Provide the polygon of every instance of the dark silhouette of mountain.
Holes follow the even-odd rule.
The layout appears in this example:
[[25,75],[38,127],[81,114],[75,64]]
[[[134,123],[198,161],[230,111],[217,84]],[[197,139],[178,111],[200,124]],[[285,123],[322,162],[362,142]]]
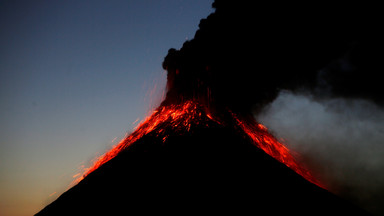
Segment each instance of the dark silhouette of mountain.
[[[142,214],[171,214],[175,215],[196,214],[247,214],[270,215],[284,214],[305,215],[367,215],[367,213],[303,178],[284,164],[279,162],[254,145],[248,137],[238,128],[230,124],[226,125],[207,118],[203,118],[189,122],[189,129],[185,131],[185,125],[179,125],[175,127],[166,121],[151,132],[143,136],[113,158],[91,173],[77,185],[63,194],[55,201],[36,215],[103,215]],[[167,135],[165,140],[163,134]]]

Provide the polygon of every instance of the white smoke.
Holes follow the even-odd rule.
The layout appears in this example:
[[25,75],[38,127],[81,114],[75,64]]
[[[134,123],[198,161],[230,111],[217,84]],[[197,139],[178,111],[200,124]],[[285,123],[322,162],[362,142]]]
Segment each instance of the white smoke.
[[266,108],[257,118],[261,123],[265,124],[276,137],[284,139],[287,146],[300,155],[302,160],[327,187],[331,191],[376,214],[384,214],[384,161],[384,109],[369,101],[357,99],[330,99],[316,100],[309,94],[297,94],[290,92],[282,91],[276,100]]

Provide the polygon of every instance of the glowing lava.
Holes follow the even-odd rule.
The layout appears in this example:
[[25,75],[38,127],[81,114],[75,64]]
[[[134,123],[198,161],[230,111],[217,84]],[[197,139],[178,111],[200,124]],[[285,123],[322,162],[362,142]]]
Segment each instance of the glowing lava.
[[188,101],[181,105],[177,105],[161,106],[158,108],[137,127],[135,131],[125,138],[118,144],[111,149],[110,151],[96,159],[92,167],[88,169],[86,169],[85,174],[77,181],[81,181],[84,177],[98,168],[105,163],[113,158],[122,151],[126,149],[133,143],[148,133],[155,132],[157,136],[161,136],[164,143],[168,135],[164,133],[166,127],[171,127],[181,134],[190,130],[192,123],[197,124],[204,126],[203,122],[208,122],[202,118],[207,118],[213,120],[209,113],[205,112],[200,108],[198,104],[191,101]]
[[284,164],[309,181],[315,184],[320,187],[324,188],[319,182],[319,181],[312,176],[309,171],[300,166],[295,159],[288,148],[286,147],[270,134],[265,126],[256,122],[253,118],[241,119],[233,115],[236,121],[238,126],[244,131],[257,147],[261,149],[269,155],[280,162]]
[[183,135],[187,133],[194,127],[203,127],[208,128],[213,124],[217,124],[225,126],[231,126],[241,132],[245,138],[249,139],[259,148],[274,158],[299,174],[312,183],[320,185],[311,175],[308,171],[299,166],[290,152],[285,146],[276,140],[267,130],[265,126],[259,124],[252,118],[242,118],[228,110],[225,115],[217,115],[205,106],[193,100],[189,100],[180,104],[163,105],[158,108],[137,127],[135,131],[125,138],[108,152],[100,157],[96,159],[92,167],[85,170],[85,174],[76,180],[76,183],[80,181],[86,176],[116,156],[121,152],[128,149],[134,143],[142,137],[150,133],[158,137],[165,143],[168,137],[167,129],[170,128],[179,135]]

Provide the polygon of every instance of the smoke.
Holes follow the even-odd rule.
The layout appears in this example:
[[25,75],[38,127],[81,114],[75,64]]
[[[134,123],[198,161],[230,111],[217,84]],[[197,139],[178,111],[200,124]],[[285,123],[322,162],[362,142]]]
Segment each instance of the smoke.
[[371,101],[360,99],[352,99],[338,98],[318,100],[310,94],[295,94],[291,92],[285,91],[280,93],[277,99],[271,104],[256,118],[265,125],[278,137],[282,137],[288,147],[299,154],[301,159],[317,177],[327,185],[330,190],[346,198],[371,211],[380,214],[384,213],[382,205],[384,201],[384,147],[383,143],[384,137],[384,109]]
[[384,96],[382,93],[384,90],[381,79],[384,69],[383,58],[384,60],[384,42],[382,33],[380,34],[370,34],[367,38],[356,41],[344,55],[329,64],[318,72],[317,83],[316,89],[314,92],[317,97],[329,97],[360,98],[370,100],[375,103],[382,106],[384,105]]
[[[186,41],[179,50],[170,49],[163,63],[163,68],[168,71],[167,97],[165,102],[175,103],[192,98],[199,99],[219,107],[228,107],[233,110],[248,111],[252,109],[258,110],[275,99],[281,89],[294,90],[304,88],[311,90],[317,89],[319,78],[319,71],[341,57],[358,42],[363,39],[359,33],[371,31],[367,24],[374,20],[372,16],[367,16],[361,6],[347,5],[341,6],[320,4],[296,5],[289,3],[283,4],[261,3],[248,5],[245,1],[235,1],[217,0],[212,4],[216,11],[200,21],[199,28],[192,40]],[[326,71],[325,77],[328,84],[344,75],[340,74],[335,77],[330,76]]]

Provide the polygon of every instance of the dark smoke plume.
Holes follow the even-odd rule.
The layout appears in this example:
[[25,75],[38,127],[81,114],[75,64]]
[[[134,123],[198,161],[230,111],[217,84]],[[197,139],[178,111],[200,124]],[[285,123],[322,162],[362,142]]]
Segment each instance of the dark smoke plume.
[[[332,4],[314,4],[300,5],[269,3],[271,4],[242,1],[217,0],[212,4],[216,10],[205,19],[201,19],[198,30],[192,40],[185,42],[180,50],[170,49],[163,63],[163,68],[168,71],[167,97],[164,103],[173,103],[183,101],[193,97],[203,100],[215,107],[227,107],[236,111],[260,110],[264,105],[274,100],[280,90],[296,90],[304,88],[322,93],[326,83],[335,95],[365,96],[376,97],[372,92],[378,92],[379,85],[361,91],[357,82],[361,81],[360,77],[367,64],[372,63],[363,55],[353,55],[355,49],[368,49],[369,53],[373,42],[369,38],[378,27],[373,25],[376,20],[376,14],[366,10],[360,5],[347,5],[339,6]],[[334,72],[340,59],[351,59],[358,64],[353,70]],[[363,79],[366,88],[371,80],[379,80],[377,75],[373,76],[375,70],[370,70],[370,76]]]
[[346,54],[339,59],[333,62],[319,72],[318,83],[318,89],[321,96],[333,96],[351,99],[356,98],[370,100],[381,106],[384,106],[384,90],[382,82],[382,77],[384,73],[384,66],[383,62],[384,58],[384,50],[383,33],[368,32],[371,33],[363,40],[356,41],[356,42]]

